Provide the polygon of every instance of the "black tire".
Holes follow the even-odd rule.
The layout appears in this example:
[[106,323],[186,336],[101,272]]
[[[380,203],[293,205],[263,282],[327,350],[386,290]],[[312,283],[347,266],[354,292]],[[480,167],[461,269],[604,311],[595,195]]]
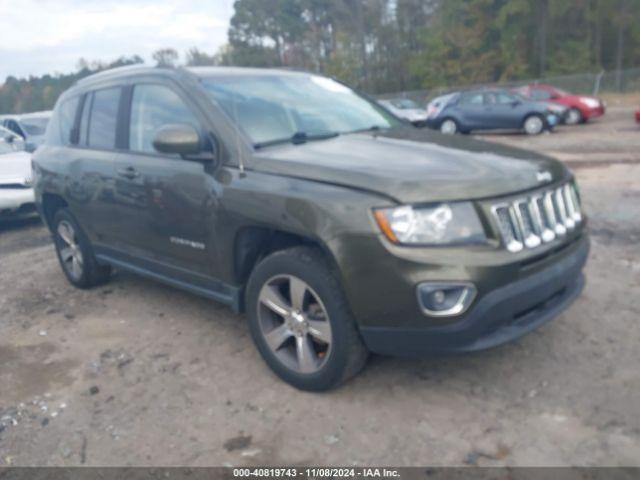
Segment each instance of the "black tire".
[[[522,123],[522,127],[527,135],[539,135],[548,129],[548,125],[544,117],[540,114],[534,113],[526,116]],[[528,128],[528,121],[536,122],[536,127],[535,131]]]
[[566,124],[569,125],[576,125],[580,124],[585,123],[585,119],[579,109],[575,108],[571,108],[567,114],[566,120]]
[[[99,264],[96,259],[89,241],[86,235],[74,217],[67,209],[64,208],[57,211],[54,216],[52,224],[52,230],[56,252],[61,267],[69,282],[76,287],[84,289],[89,288],[105,283],[109,278],[111,274],[111,267]],[[74,238],[77,246],[81,254],[82,262],[78,275],[74,275],[62,256],[63,250],[69,246],[62,237],[60,233],[60,225],[65,222],[73,227]]]
[[[368,356],[368,351],[359,334],[355,320],[351,312],[341,285],[322,252],[314,248],[300,246],[276,252],[263,259],[254,269],[248,283],[246,293],[246,302],[249,325],[253,339],[262,357],[272,370],[284,381],[299,389],[309,391],[324,391],[333,388],[358,373],[365,366]],[[326,309],[331,328],[332,343],[330,352],[319,369],[312,373],[301,373],[285,365],[276,355],[268,345],[260,325],[259,310],[262,306],[259,299],[261,290],[271,279],[283,275],[291,275],[304,281],[320,299]]]
[[[438,128],[441,133],[446,134],[454,134],[461,133],[461,127],[457,120],[451,117],[445,117],[440,123]],[[445,124],[448,124],[452,126],[451,128],[444,128]],[[454,125],[455,129],[451,129]]]

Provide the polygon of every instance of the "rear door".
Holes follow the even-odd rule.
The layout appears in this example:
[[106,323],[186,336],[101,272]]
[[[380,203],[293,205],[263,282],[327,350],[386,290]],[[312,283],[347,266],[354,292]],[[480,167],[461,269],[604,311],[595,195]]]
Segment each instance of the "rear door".
[[455,111],[459,117],[459,121],[463,124],[460,126],[464,129],[480,129],[485,128],[486,120],[486,114],[485,107],[483,103],[483,94],[480,92],[467,92],[462,94],[455,108]]
[[113,203],[114,161],[120,153],[116,150],[117,120],[121,108],[123,87],[114,86],[96,89],[85,94],[81,101],[78,129],[72,133],[74,148],[69,149],[68,169],[69,173],[68,198],[71,203],[72,210],[92,240],[97,246],[113,244],[115,219]]
[[[177,155],[160,154],[153,146],[154,137],[160,128],[169,124],[189,124],[200,132],[201,138],[206,138],[205,122],[198,109],[177,85],[170,81],[157,80],[149,83],[137,83],[127,89],[127,110],[122,127],[125,153],[115,160],[116,173],[114,203],[117,219],[116,232],[119,249],[134,263],[139,263],[142,268],[158,271],[174,278],[179,277],[182,271],[210,276],[212,262],[208,260],[215,247],[210,241],[218,200],[216,192],[220,191],[211,174],[212,164],[184,159]],[[186,282],[194,283],[194,278],[184,278]]]

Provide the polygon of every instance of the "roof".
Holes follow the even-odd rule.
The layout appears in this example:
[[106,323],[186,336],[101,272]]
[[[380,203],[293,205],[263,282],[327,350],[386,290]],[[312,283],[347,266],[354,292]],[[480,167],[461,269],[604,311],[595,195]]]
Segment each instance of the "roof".
[[201,77],[227,76],[238,75],[300,75],[309,73],[285,69],[255,68],[235,67],[181,67],[177,68],[169,67],[160,67],[136,65],[132,65],[105,70],[91,75],[76,82],[75,86],[82,86],[104,80],[115,79],[132,75],[156,74],[157,75],[177,75],[184,72]]
[[144,66],[138,65],[127,66],[119,67],[105,70],[95,73],[77,81],[74,85],[80,86],[93,83],[97,81],[128,76],[134,74],[140,74],[151,73],[158,74],[174,72],[176,69],[172,68]]
[[298,75],[309,75],[310,72],[292,69],[274,68],[237,67],[215,66],[208,67],[186,67],[185,70],[197,76],[202,77],[227,76],[242,75],[276,75],[280,76],[287,75],[293,76]]

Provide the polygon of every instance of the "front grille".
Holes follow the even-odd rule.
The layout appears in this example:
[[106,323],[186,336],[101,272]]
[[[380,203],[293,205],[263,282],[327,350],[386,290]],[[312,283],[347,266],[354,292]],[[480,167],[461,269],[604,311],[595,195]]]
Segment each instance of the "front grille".
[[494,205],[492,209],[500,234],[503,245],[511,252],[517,252],[526,248],[531,249],[565,235],[572,230],[583,220],[578,196],[574,184],[568,183],[557,188],[539,192],[507,202]]

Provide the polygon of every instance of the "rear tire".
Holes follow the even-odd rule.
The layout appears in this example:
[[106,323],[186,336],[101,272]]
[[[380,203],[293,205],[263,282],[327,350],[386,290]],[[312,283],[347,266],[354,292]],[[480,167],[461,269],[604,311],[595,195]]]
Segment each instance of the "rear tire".
[[579,109],[575,108],[571,108],[567,114],[566,120],[566,124],[569,125],[577,125],[585,122],[584,118],[582,114]]
[[533,114],[526,117],[523,123],[523,128],[525,132],[529,135],[538,135],[542,133],[546,127],[546,123],[544,119],[541,115]]
[[306,247],[295,247],[273,253],[260,262],[252,273],[247,286],[246,301],[249,325],[254,342],[266,363],[282,380],[299,389],[309,391],[323,391],[333,388],[358,373],[366,364],[368,352],[359,334],[355,319],[351,313],[343,290],[334,272],[330,269],[326,257],[317,249]]
[[69,282],[76,287],[86,289],[104,283],[109,279],[111,272],[111,267],[98,264],[89,240],[74,217],[67,209],[63,208],[55,213],[52,224],[53,237],[57,255],[62,269]]

